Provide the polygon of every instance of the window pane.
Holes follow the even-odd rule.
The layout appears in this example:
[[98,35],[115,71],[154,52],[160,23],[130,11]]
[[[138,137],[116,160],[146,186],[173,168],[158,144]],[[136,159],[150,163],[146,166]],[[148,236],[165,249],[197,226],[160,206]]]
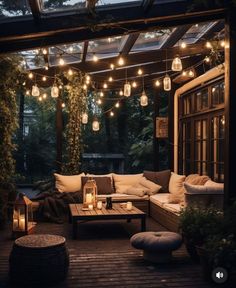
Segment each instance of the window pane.
[[222,82],[219,87],[219,104],[223,104],[224,102],[224,96],[225,92],[224,94],[225,89],[225,85],[224,82]]
[[0,1],[0,21],[3,21],[9,17],[23,16],[32,14],[27,0],[23,0],[19,1]]
[[205,88],[202,92],[201,108],[203,109],[208,108],[208,90],[206,89]]
[[212,90],[211,88],[212,94],[212,105],[218,105],[219,103],[219,97],[220,89],[219,85],[212,86]]

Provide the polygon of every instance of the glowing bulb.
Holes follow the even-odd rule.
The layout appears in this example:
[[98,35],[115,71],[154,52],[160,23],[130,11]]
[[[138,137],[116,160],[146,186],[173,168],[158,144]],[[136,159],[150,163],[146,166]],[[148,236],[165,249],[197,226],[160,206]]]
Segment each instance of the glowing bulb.
[[83,86],[84,91],[85,90],[87,90],[87,85],[85,83]]
[[214,86],[212,89],[213,94],[216,90],[216,88]]
[[225,41],[223,39],[220,43],[221,47],[225,47]]
[[56,84],[54,84],[51,89],[51,97],[53,98],[57,98],[59,95],[59,89]]
[[25,80],[22,84],[24,87],[26,84]]
[[171,79],[167,73],[163,80],[163,87],[165,91],[170,91],[171,89]]
[[112,111],[110,111],[110,116],[113,117],[114,116],[114,112]]
[[189,70],[188,74],[190,78],[191,77],[194,77],[194,73],[193,70]]
[[123,57],[120,56],[118,60],[118,64],[119,66],[123,66],[124,65],[124,61]]
[[37,99],[41,102],[43,100],[41,96]]
[[86,84],[89,85],[90,83],[90,81],[88,80],[86,80]]
[[59,85],[59,89],[62,89],[64,87],[61,85]]
[[44,67],[46,71],[49,69],[48,65],[45,65]]
[[47,94],[45,92],[42,97],[44,98],[42,99],[46,99],[47,98]]
[[124,84],[124,96],[129,97],[131,94],[131,86],[129,82],[128,82]]
[[142,75],[143,73],[142,69],[138,69],[138,75]]
[[206,47],[210,49],[212,48],[212,44],[208,41],[206,43]]
[[43,76],[42,78],[42,82],[43,80],[44,82],[47,80],[46,76]]
[[48,51],[47,53],[47,49],[44,48],[42,51],[43,55],[47,55]]
[[110,82],[114,81],[112,80],[114,79],[110,76],[108,80]]
[[101,90],[100,95],[100,97],[104,97],[104,94]]
[[101,105],[102,104],[102,100],[100,99],[98,99],[97,102],[98,105]]
[[66,104],[65,106],[65,103],[62,103],[61,106],[63,108],[65,108]]
[[70,69],[69,68],[68,73],[71,77],[73,74],[73,73],[72,69]]
[[32,93],[31,91],[32,96],[37,97],[40,95],[40,92],[38,87],[36,83],[35,85],[32,86]]
[[111,62],[110,67],[113,71],[115,69],[115,65],[112,63]]
[[115,105],[116,108],[119,108],[120,107],[120,103],[118,101]]
[[85,111],[82,115],[82,124],[87,124],[88,122],[88,115]]
[[204,60],[205,62],[209,63],[210,61],[210,57],[206,56]]
[[59,62],[60,67],[61,66],[65,65],[65,63],[64,59],[60,57]]
[[93,61],[96,62],[98,61],[98,58],[94,53],[93,57]]
[[69,48],[69,52],[72,53],[74,49],[73,46],[70,46]]
[[38,50],[40,49],[36,49],[35,51],[37,55],[38,55],[40,51]]
[[28,89],[26,92],[27,97],[28,96],[30,95],[30,91]]
[[92,127],[93,131],[99,131],[100,127],[100,125],[97,119],[95,119],[92,124]]
[[123,96],[123,91],[121,89],[119,92],[120,97],[121,96]]
[[181,71],[182,69],[182,62],[179,56],[178,55],[173,59],[172,64],[172,68],[171,66],[172,71]]
[[159,87],[160,85],[160,81],[158,80],[155,81],[155,86]]
[[90,81],[91,79],[90,75],[86,75],[86,81]]
[[132,83],[132,87],[135,88],[137,87],[137,84],[134,80]]
[[143,107],[148,105],[148,98],[145,92],[146,91],[143,91],[141,96],[140,99],[140,105],[143,106]]
[[187,44],[184,42],[181,43],[181,48],[184,49],[187,47]]
[[34,76],[32,72],[31,71],[28,75],[28,76],[31,80]]
[[186,76],[187,75],[186,71],[183,71],[182,74],[182,76]]
[[107,83],[104,83],[103,86],[104,89],[107,89],[108,87]]

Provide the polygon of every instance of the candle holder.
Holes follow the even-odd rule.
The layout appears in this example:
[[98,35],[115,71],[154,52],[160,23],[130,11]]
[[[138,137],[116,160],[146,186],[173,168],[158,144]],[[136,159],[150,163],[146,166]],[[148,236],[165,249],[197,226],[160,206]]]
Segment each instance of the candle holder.
[[85,184],[83,190],[83,208],[89,208],[89,205],[92,204],[94,208],[97,204],[97,186],[95,180],[91,179],[89,179]]

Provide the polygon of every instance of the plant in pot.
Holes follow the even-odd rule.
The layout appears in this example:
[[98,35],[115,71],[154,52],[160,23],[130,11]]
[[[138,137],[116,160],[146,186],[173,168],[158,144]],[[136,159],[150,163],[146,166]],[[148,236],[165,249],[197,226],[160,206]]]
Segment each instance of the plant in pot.
[[209,235],[215,235],[220,231],[223,224],[223,213],[211,207],[210,208],[188,207],[181,211],[180,216],[180,220],[179,229],[183,236],[184,241],[188,252],[193,261],[199,262],[199,258],[198,254],[196,250],[196,246],[202,246],[205,241]]

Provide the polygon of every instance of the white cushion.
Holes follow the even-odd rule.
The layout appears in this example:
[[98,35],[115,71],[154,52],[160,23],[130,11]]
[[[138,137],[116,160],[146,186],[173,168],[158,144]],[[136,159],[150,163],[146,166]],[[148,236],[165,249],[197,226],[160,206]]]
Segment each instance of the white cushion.
[[179,214],[182,208],[180,204],[175,204],[167,203],[162,206],[167,210],[176,214]]
[[150,198],[150,202],[151,202],[157,205],[162,207],[163,205],[164,204],[169,202],[169,193],[158,193],[154,195],[151,195]]
[[124,174],[126,175],[117,174],[113,173],[113,178],[116,192],[119,193],[125,193],[127,189],[131,187],[132,186],[136,185],[140,180],[143,175],[142,173],[140,174]]
[[[216,183],[221,185],[212,185],[210,182],[210,185],[192,185],[188,183],[184,183],[184,186],[187,194],[223,194],[224,192],[224,185],[223,187],[220,183]],[[213,182],[212,180],[211,182]]]
[[141,177],[140,182],[139,180],[139,185],[140,185],[146,188],[146,190],[145,190],[148,195],[152,195],[158,193],[162,187],[162,186],[159,185],[151,181],[146,179],[145,177]]
[[76,175],[71,175],[71,176],[54,173],[54,174],[56,181],[55,185],[58,191],[61,192],[73,192],[80,191],[81,189],[81,177],[86,175],[83,173]]
[[175,204],[179,203],[183,200],[184,194],[184,188],[183,184],[185,180],[186,176],[184,175],[179,175],[175,173],[171,172],[171,175],[169,183],[169,190],[170,194],[169,199],[169,203],[171,203]]
[[223,191],[224,187],[224,183],[218,183],[211,180],[208,180],[204,185],[204,186],[213,187],[221,188]]

